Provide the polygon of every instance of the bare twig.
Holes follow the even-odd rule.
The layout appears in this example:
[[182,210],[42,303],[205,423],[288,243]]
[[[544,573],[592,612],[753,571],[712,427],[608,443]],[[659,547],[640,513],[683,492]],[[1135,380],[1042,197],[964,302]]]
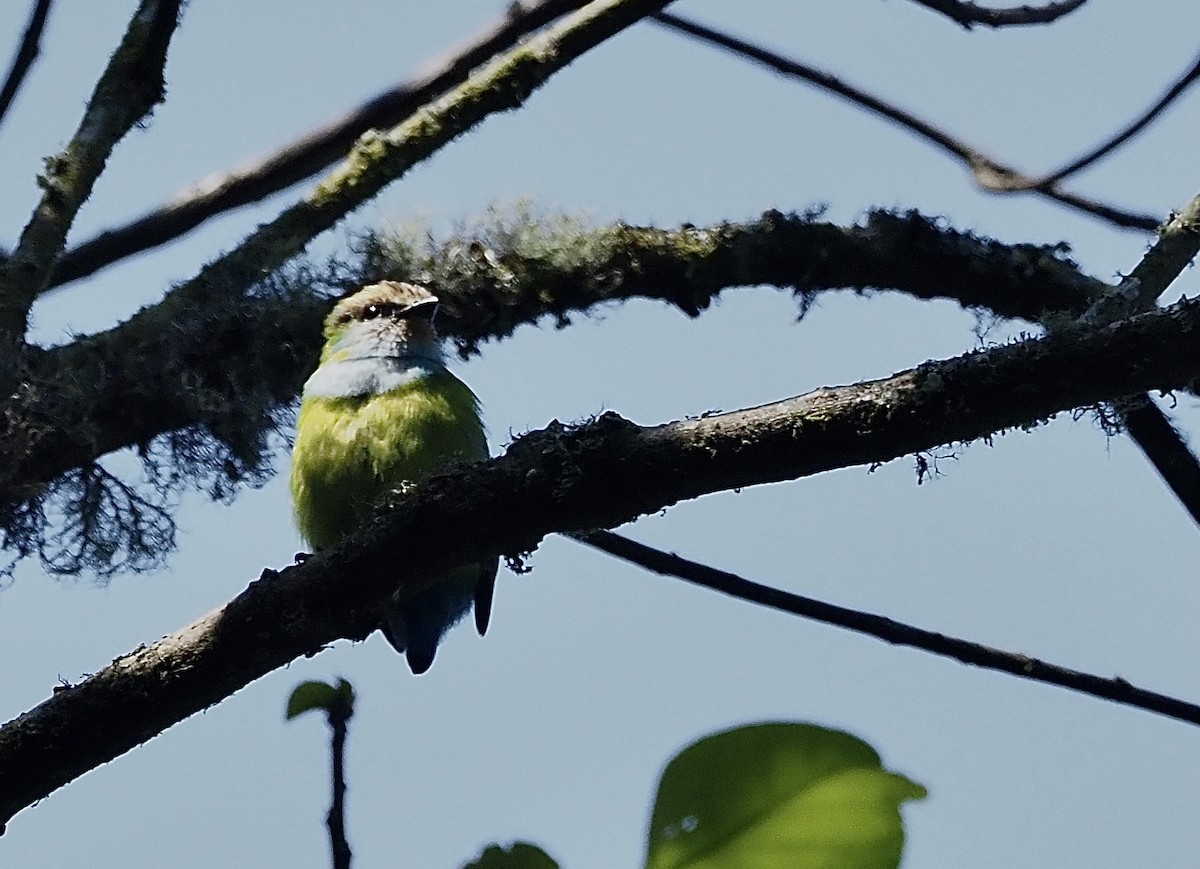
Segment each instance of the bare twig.
[[880,381],[826,389],[770,405],[645,428],[609,413],[581,426],[554,425],[516,440],[502,457],[431,476],[385,505],[344,542],[278,573],[268,571],[231,602],[168,637],[123,656],[79,684],[58,689],[50,698],[0,729],[0,822],[82,774],[116,757],[300,655],[314,654],[337,638],[361,639],[377,628],[382,610],[400,584],[405,595],[427,588],[418,577],[446,576],[456,567],[498,553],[529,552],[549,533],[607,528],[711,492],[798,478],[841,467],[886,461],[948,442],[974,439],[1007,427],[1029,426],[1059,411],[1153,388],[1175,388],[1200,374],[1200,301],[1192,300],[1098,329],[1077,329],[927,364]]
[[657,549],[605,530],[596,530],[567,535],[595,548],[659,574],[673,577],[753,603],[880,639],[891,644],[908,646],[975,666],[1057,686],[1200,726],[1200,706],[1174,697],[1136,687],[1121,677],[1106,678],[1070,669],[1034,658],[927,630],[882,616],[836,605],[788,592]]
[[1150,124],[1192,85],[1200,79],[1200,54],[1191,65],[1163,94],[1158,100],[1137,118],[1111,137],[1084,154],[1041,178],[1035,179],[1032,188],[1048,188],[1094,164],[1133,138]]
[[327,816],[327,821],[333,865],[334,869],[350,869],[352,854],[346,835],[345,818],[345,801],[346,785],[344,760],[348,721],[353,712],[348,703],[344,702],[327,709],[327,717],[331,732],[331,804]]
[[8,350],[19,345],[25,335],[28,311],[48,279],[53,264],[62,251],[68,231],[117,142],[163,98],[164,86],[163,72],[170,40],[178,21],[181,0],[142,0],[121,42],[99,80],[75,134],[61,153],[47,160],[45,173],[38,181],[44,192],[11,257],[0,263],[0,343]]
[[119,260],[174,240],[216,215],[259,200],[314,175],[344,157],[357,138],[369,129],[393,127],[441,94],[464,81],[473,70],[498,53],[509,49],[523,38],[565,14],[586,5],[587,0],[542,0],[527,7],[516,4],[491,28],[416,78],[379,94],[345,114],[272,153],[233,170],[210,177],[161,206],[117,228],[106,230],[66,251],[55,267],[50,284],[51,288],[85,277]]
[[1023,5],[1019,7],[998,9],[982,6],[969,0],[912,0],[918,4],[945,16],[969,30],[976,24],[997,28],[1014,26],[1035,25],[1051,23],[1083,6],[1088,0],[1063,0],[1036,6]]
[[0,87],[0,123],[2,123],[12,101],[19,90],[40,51],[40,40],[53,0],[36,0],[30,14],[26,28],[17,51],[14,56],[2,87]]
[[826,72],[757,45],[671,13],[654,15],[655,20],[670,28],[766,66],[784,75],[804,80],[883,117],[919,136],[965,164],[969,168],[976,183],[987,192],[1007,194],[1017,192],[1026,192],[1045,197],[1123,228],[1153,231],[1160,222],[1153,216],[1131,212],[1060,189],[1056,184],[1038,185],[1039,180],[1002,163],[912,113],[843,81]]

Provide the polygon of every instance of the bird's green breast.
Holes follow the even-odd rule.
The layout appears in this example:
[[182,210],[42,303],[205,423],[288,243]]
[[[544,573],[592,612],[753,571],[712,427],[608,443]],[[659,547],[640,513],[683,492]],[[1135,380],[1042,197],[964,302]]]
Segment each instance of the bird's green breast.
[[356,527],[388,491],[458,461],[475,461],[489,455],[476,397],[468,387],[444,369],[420,377],[393,390],[379,394],[342,397],[311,396],[304,399],[299,412],[291,478],[291,486],[298,528],[308,544],[318,550],[332,544]]

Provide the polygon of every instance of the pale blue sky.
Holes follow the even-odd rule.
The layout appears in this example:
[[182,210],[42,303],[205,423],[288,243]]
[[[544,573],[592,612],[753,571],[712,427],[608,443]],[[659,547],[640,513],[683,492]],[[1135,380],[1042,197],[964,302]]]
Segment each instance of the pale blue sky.
[[[668,757],[697,736],[740,722],[786,718],[848,728],[876,746],[889,766],[927,785],[931,798],[906,808],[912,868],[1195,866],[1200,859],[1200,747],[1194,730],[1176,722],[885,645],[673,584],[555,538],[534,555],[530,576],[501,575],[491,633],[482,641],[466,626],[451,634],[429,675],[416,679],[378,636],[292,664],[15,817],[0,844],[4,867],[326,866],[327,734],[319,717],[283,724],[287,691],[300,679],[348,677],[360,692],[349,743],[349,831],[359,866],[457,867],[493,840],[533,839],[574,869],[638,865],[655,780]],[[917,487],[910,460],[702,499],[637,523],[633,536],[769,583],[1195,699],[1200,693],[1200,536],[1132,444],[1065,417],[1031,434],[1012,434],[965,449],[935,482]],[[1105,278],[1134,265],[1148,242],[1038,201],[977,194],[962,169],[907,135],[821,95],[644,23],[577,62],[519,112],[489,120],[357,213],[353,226],[423,217],[439,224],[522,198],[596,218],[675,226],[827,203],[832,220],[853,221],[871,206],[913,207],[1008,241],[1070,241],[1086,271]],[[917,110],[1000,158],[1037,171],[1073,156],[1142,107],[1195,56],[1200,9],[1192,0],[1127,5],[1097,0],[1050,29],[968,33],[905,0],[756,0],[737,4],[691,0],[673,8],[761,40]],[[801,324],[787,295],[765,288],[733,291],[696,322],[647,302],[620,306],[563,331],[527,328],[458,369],[484,401],[495,450],[513,433],[611,408],[644,424],[755,404],[894,371],[974,347],[971,316],[950,304],[828,294]],[[76,240],[138,213],[197,179],[275,146],[411,73],[492,21],[502,2],[329,4],[216,0],[190,5],[168,62],[169,102],[120,146],[79,221]],[[170,570],[109,583],[54,582],[26,564],[0,596],[0,719],[39,703],[61,676],[72,681],[220,604],[298,549],[282,477],[226,508],[186,497]],[[52,15],[38,68],[0,133],[0,240],[11,245],[36,198],[34,172],[64,142],[135,3],[61,1]],[[296,197],[293,191],[50,298],[35,309],[37,338],[54,343],[125,317]],[[1195,149],[1198,93],[1140,139],[1078,179],[1078,189],[1162,214],[1200,191]],[[0,27],[4,60],[24,22],[26,3],[8,0]],[[1179,412],[1200,431],[1196,400],[1181,396]],[[341,227],[319,243],[327,251],[345,241]],[[1197,293],[1192,270],[1178,289]]]

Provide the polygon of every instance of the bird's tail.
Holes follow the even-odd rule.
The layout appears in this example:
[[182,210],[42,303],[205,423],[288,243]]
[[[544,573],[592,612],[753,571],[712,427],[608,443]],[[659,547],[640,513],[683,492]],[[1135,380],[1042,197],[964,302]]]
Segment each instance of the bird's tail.
[[402,603],[398,602],[388,609],[381,628],[389,643],[399,652],[404,654],[414,675],[424,673],[432,665],[438,644],[445,633],[464,616],[470,606],[474,592],[474,584],[466,586],[455,578],[442,582]]

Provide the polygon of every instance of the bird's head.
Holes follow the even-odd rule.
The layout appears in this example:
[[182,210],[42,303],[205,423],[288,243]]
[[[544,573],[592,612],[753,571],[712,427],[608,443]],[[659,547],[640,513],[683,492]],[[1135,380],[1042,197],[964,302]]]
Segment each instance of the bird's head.
[[320,361],[369,357],[393,357],[412,356],[440,360],[441,353],[432,321],[439,301],[427,288],[410,283],[383,281],[363,288],[338,302],[326,319],[324,329],[326,341]]

